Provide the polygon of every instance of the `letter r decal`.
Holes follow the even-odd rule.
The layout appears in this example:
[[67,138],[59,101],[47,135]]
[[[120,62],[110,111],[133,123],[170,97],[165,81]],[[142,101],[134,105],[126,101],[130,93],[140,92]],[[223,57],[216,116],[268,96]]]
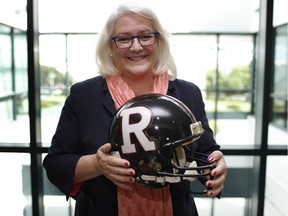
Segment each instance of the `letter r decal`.
[[[121,146],[123,154],[135,153],[136,151],[135,144],[131,142],[131,134],[134,133],[141,145],[145,152],[146,151],[151,151],[156,149],[155,146],[155,142],[150,140],[148,136],[144,132],[144,130],[148,127],[152,117],[151,118],[151,113],[149,109],[143,106],[138,106],[140,107],[133,107],[122,111],[120,115],[121,115],[122,119],[122,129],[123,145]],[[130,116],[135,114],[137,114],[141,115],[141,117],[140,121],[136,123],[130,124]]]

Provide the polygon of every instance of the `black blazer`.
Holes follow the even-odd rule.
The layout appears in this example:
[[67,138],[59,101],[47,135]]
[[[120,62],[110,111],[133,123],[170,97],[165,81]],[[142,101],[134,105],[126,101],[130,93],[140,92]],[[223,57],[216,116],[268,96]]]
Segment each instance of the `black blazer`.
[[[49,180],[61,190],[68,197],[71,189],[74,172],[77,162],[82,155],[93,154],[97,151],[100,146],[108,142],[108,133],[110,124],[116,112],[115,106],[110,94],[105,80],[100,76],[76,84],[71,87],[70,95],[66,99],[59,121],[56,131],[52,139],[52,143],[47,156],[44,158],[43,165],[46,170]],[[75,198],[76,200],[76,211],[75,215],[84,216],[93,216],[97,215],[104,216],[112,216],[117,215],[117,187],[109,180],[102,175],[97,178],[87,181]],[[213,134],[208,124],[201,93],[199,88],[192,83],[177,79],[174,81],[169,81],[168,94],[180,100],[190,108],[197,120],[202,122],[205,132],[201,138],[193,144],[195,149],[200,152],[208,154],[219,148],[214,139]],[[187,182],[172,184],[170,186],[174,216],[186,216],[198,215],[193,198],[187,190],[189,186]]]

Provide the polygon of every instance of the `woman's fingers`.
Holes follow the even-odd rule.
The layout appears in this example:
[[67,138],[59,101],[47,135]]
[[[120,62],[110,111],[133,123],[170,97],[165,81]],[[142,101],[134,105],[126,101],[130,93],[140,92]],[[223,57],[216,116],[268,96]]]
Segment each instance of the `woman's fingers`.
[[111,155],[110,152],[111,148],[111,144],[108,143],[100,147],[96,155],[96,156],[98,162],[98,166],[101,171],[102,174],[104,175],[113,182],[113,183],[122,188],[130,190],[131,188],[131,183],[135,183],[134,174],[135,176],[135,172],[131,167],[130,169],[130,165],[129,161]]
[[222,152],[218,151],[215,151],[209,155],[208,160],[209,162],[214,163],[214,161],[217,165],[216,168],[214,168],[211,172],[212,177],[213,175],[213,179],[207,181],[206,184],[207,188],[208,187],[213,189],[207,191],[207,195],[210,196],[215,196],[219,194],[223,189],[224,187],[224,183],[226,178],[227,172],[227,166]]

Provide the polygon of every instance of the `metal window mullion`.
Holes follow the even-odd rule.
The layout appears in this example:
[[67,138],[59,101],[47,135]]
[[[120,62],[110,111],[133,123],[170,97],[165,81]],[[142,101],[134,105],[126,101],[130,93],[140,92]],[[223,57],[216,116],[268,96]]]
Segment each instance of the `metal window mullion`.
[[29,112],[30,134],[30,147],[31,165],[30,169],[31,171],[31,182],[32,204],[32,210],[33,216],[44,216],[43,193],[42,163],[41,153],[39,151],[41,143],[41,119],[40,115],[41,111],[40,100],[40,88],[39,55],[39,42],[38,19],[38,0],[27,0],[27,27],[28,69],[28,83],[29,105]]
[[255,158],[255,166],[256,170],[254,178],[258,180],[254,188],[252,200],[253,200],[252,211],[252,215],[260,216],[264,215],[265,191],[266,175],[266,171],[268,148],[268,133],[269,119],[271,108],[270,100],[271,82],[271,76],[273,67],[273,61],[272,63],[273,55],[273,0],[260,0],[260,17],[259,30],[258,51],[257,74],[256,95],[257,93],[256,102],[256,120],[255,143],[259,146],[261,151],[260,158]]

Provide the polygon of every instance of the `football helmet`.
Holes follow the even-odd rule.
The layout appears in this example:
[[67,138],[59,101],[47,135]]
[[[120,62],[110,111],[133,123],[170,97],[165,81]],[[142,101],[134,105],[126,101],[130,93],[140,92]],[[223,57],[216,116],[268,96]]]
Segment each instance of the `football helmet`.
[[[201,122],[196,120],[192,113],[182,102],[175,98],[170,96],[158,94],[149,94],[132,98],[121,107],[116,114],[110,126],[109,138],[112,145],[111,154],[128,160],[131,166],[135,171],[136,182],[144,186],[152,188],[162,188],[167,186],[172,183],[177,183],[185,180],[192,181],[196,178],[200,178],[205,179],[204,176],[210,176],[211,169],[215,168],[215,164],[208,164],[206,155],[193,151],[191,143],[200,138],[204,131]],[[202,166],[197,166],[198,162]]]

